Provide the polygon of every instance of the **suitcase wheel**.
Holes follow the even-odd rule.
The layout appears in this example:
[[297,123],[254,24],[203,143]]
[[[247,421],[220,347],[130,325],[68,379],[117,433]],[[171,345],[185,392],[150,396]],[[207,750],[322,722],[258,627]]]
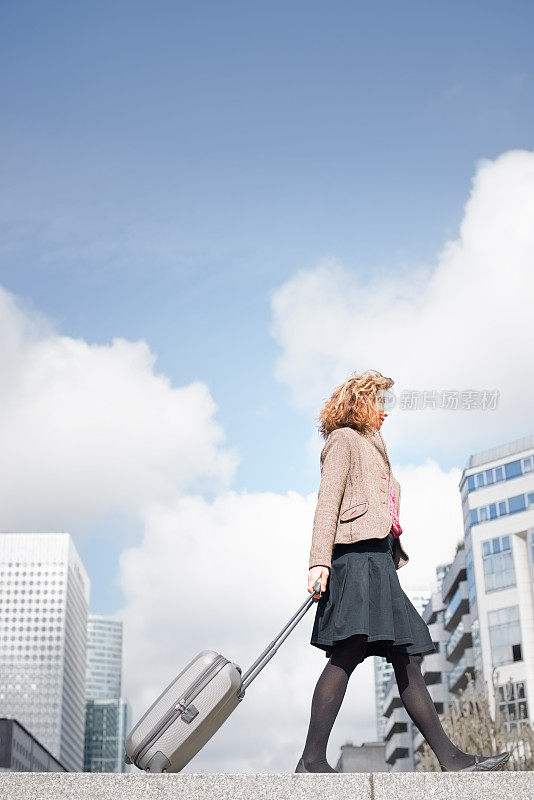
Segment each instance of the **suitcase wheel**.
[[169,760],[161,751],[157,751],[152,757],[148,763],[146,767],[146,771],[151,772],[164,773],[171,765]]

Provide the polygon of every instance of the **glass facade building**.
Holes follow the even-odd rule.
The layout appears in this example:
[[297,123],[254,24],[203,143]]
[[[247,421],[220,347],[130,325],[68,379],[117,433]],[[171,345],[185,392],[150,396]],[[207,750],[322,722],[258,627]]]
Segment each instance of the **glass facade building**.
[[472,620],[473,653],[476,679],[487,689],[494,713],[500,712],[507,727],[513,727],[522,719],[534,719],[534,434],[470,456],[463,472],[460,485],[465,533],[467,586]]
[[[374,656],[375,703],[376,722],[377,730],[377,740],[383,741],[386,734],[387,719],[384,715],[384,705],[386,694],[386,689],[393,674],[393,666],[383,657]],[[406,592],[417,611],[422,615],[425,607],[429,600],[431,594],[430,590],[422,589],[413,589]]]
[[86,683],[86,698],[91,699],[118,699],[121,695],[122,669],[123,622],[101,615],[89,614],[87,628],[87,660]]
[[[493,712],[507,730],[515,732],[525,719],[534,723],[534,434],[473,455],[468,460],[459,484],[464,522],[464,541],[457,549],[453,562],[441,572],[439,596],[435,593],[423,614],[439,651],[423,658],[422,672],[438,713],[444,713],[451,698],[466,687],[469,673],[487,691]],[[393,771],[413,769],[411,757],[414,750],[416,755],[425,742],[416,729],[413,738],[409,737],[410,727],[393,679],[385,686],[385,699],[382,704],[387,718],[385,756]]]
[[88,700],[86,708],[86,729],[84,763],[84,771],[91,772],[127,772],[124,758],[124,745],[127,731],[130,727],[130,713],[128,704],[123,698],[106,700]]
[[84,758],[86,637],[90,582],[70,535],[66,533],[0,533],[0,716],[17,719],[68,771],[82,771]]
[[124,744],[129,722],[129,704],[121,697],[122,671],[123,623],[102,615],[90,614],[88,619],[87,632],[86,709],[85,749],[84,756],[84,770],[90,772],[122,772],[127,770],[124,760]]

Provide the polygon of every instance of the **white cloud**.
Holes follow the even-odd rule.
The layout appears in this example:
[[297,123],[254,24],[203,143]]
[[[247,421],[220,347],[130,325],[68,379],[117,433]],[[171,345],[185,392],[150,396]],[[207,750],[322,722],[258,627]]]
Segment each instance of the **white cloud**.
[[392,468],[402,487],[400,520],[403,528],[402,541],[411,560],[398,572],[400,581],[406,591],[412,588],[427,586],[435,580],[435,567],[439,564],[451,562],[454,555],[457,542],[463,539],[463,522],[458,487],[462,471],[456,467],[447,472],[443,471],[437,462],[427,459],[423,464],[398,466],[393,462]]
[[[121,558],[121,583],[126,603],[117,616],[125,620],[127,694],[131,698],[136,721],[185,664],[201,649],[212,648],[247,669],[306,598],[307,565],[316,494],[235,493],[226,490],[209,503],[200,496],[181,497],[171,506],[154,505],[145,513],[143,544],[124,551]],[[307,730],[313,688],[326,660],[325,654],[309,644],[315,609],[314,605],[247,691],[244,702],[203,751],[184,770],[192,772],[292,771],[301,753]],[[405,542],[411,561],[397,573],[405,590],[429,586],[434,579],[434,565],[451,560],[455,544],[462,535],[461,515],[457,501],[458,469],[444,475],[435,461],[419,466],[393,467],[409,497],[402,513]],[[376,738],[372,662],[370,658],[354,672],[329,742],[328,757],[335,764],[341,745],[350,740],[357,744]]]
[[0,502],[3,528],[47,530],[76,528],[108,512],[139,513],[148,501],[174,499],[179,492],[206,486],[215,491],[228,486],[238,462],[237,449],[224,446],[225,433],[214,418],[217,407],[205,383],[196,381],[185,387],[174,388],[166,376],[155,371],[155,357],[145,341],[131,342],[117,336],[109,345],[92,344],[56,333],[47,320],[23,309],[8,292],[0,288],[0,437],[3,453],[0,478]]
[[[50,321],[0,289],[0,379],[2,386],[0,425],[4,453],[0,493],[3,530],[69,530],[77,541],[81,525],[90,532],[87,518],[97,520],[111,509],[138,518],[144,531],[141,543],[122,552],[119,577],[125,594],[125,607],[113,616],[125,620],[124,687],[136,720],[171,679],[195,653],[207,647],[218,649],[246,670],[307,596],[307,564],[316,494],[237,493],[228,488],[236,461],[236,454],[224,446],[224,433],[214,420],[216,406],[204,384],[196,383],[177,389],[154,370],[155,358],[146,343],[115,338],[110,345],[95,345],[56,333]],[[314,683],[326,660],[324,653],[309,645],[314,607],[247,691],[246,699],[221,731],[188,767],[188,771],[292,771],[303,746]],[[331,740],[329,755],[334,761],[344,740],[374,737],[374,717],[370,661],[361,667]],[[198,492],[207,488],[214,497],[210,503]],[[362,684],[366,686],[364,703],[359,698]]]
[[[200,649],[214,648],[246,670],[307,598],[307,568],[311,528],[316,498],[315,492],[304,498],[292,491],[283,496],[272,493],[238,493],[227,490],[209,503],[200,497],[181,498],[171,507],[152,506],[145,515],[145,534],[141,546],[124,551],[121,558],[121,582],[127,603],[118,615],[125,620],[127,692],[134,706],[134,719],[138,719],[163,689]],[[244,700],[221,730],[184,770],[190,772],[214,771],[227,772],[292,772],[301,753],[307,731],[311,699],[315,683],[327,660],[324,652],[309,645],[315,604],[248,688]],[[350,739],[356,742],[375,737],[374,699],[371,658],[355,672],[329,744],[328,756],[335,764],[341,744]]]
[[510,151],[493,160],[479,161],[458,238],[445,244],[433,266],[403,267],[365,279],[331,258],[308,270],[300,270],[273,294],[271,331],[281,348],[275,371],[276,377],[290,388],[296,405],[314,416],[335,386],[355,371],[374,367],[397,381],[392,389],[397,398],[402,390],[500,390],[498,410],[442,411],[429,409],[411,413],[394,408],[383,429],[388,441],[416,450],[423,442],[427,453],[436,448],[450,456],[457,454],[459,442],[476,451],[531,432],[533,395],[531,318],[534,289],[534,152]]
[[[246,669],[306,597],[307,562],[316,495],[235,492],[230,489],[238,452],[225,444],[224,432],[215,420],[217,407],[204,382],[178,388],[155,370],[155,357],[146,343],[116,338],[107,346],[59,335],[47,321],[0,289],[0,433],[3,449],[0,488],[3,529],[72,529],[114,510],[136,515],[144,527],[141,543],[122,552],[119,572],[126,603],[117,615],[125,620],[125,690],[137,719],[165,686],[197,651],[211,646]],[[434,266],[375,278],[365,283],[334,260],[297,274],[273,295],[273,332],[282,347],[276,375],[291,388],[295,401],[314,416],[332,386],[353,370],[373,366],[397,379],[396,388],[501,388],[499,413],[392,413],[383,429],[389,444],[389,429],[412,450],[446,448],[477,436],[484,447],[523,434],[530,423],[532,385],[529,348],[534,246],[534,154],[516,151],[479,165],[458,240],[445,245]],[[304,744],[313,688],[326,659],[323,652],[309,645],[313,607],[250,688],[242,705],[185,771],[292,771]],[[405,590],[431,581],[436,563],[450,560],[463,530],[457,488],[460,470],[444,472],[430,456],[424,463],[392,464],[403,487],[401,517],[410,563],[398,573]],[[333,764],[341,743],[375,738],[372,661],[356,669],[330,740],[328,755]],[[209,503],[200,493],[206,489],[214,496]]]

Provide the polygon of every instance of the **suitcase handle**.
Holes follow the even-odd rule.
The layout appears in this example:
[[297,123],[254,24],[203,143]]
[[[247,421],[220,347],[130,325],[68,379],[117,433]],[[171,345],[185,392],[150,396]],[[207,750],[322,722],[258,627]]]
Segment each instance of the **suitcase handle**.
[[321,593],[321,580],[318,578],[314,585],[314,591],[306,600],[286,624],[275,638],[260,655],[242,677],[242,683],[240,691],[238,695],[241,700],[244,696],[245,690],[268,662],[276,653],[280,645],[302,618],[314,602],[318,602],[319,598],[313,596]]

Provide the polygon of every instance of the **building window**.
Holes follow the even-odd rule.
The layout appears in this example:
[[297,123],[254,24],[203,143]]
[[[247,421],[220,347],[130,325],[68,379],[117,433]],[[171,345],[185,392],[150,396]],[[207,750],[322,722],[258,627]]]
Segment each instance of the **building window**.
[[522,474],[521,465],[521,460],[515,460],[504,465],[505,471],[506,479],[509,479],[520,476]]
[[479,621],[478,618],[472,620],[471,629],[473,652],[473,658],[475,674],[477,676],[483,676],[483,669],[482,652],[480,638],[480,630]]
[[527,506],[524,493],[519,495],[508,498],[509,513],[514,513],[525,510]]
[[494,483],[493,473],[493,469],[489,469],[485,471],[485,481],[486,485],[490,485]]
[[512,586],[516,583],[512,549],[509,535],[497,537],[482,542],[483,567],[486,592],[503,589]]
[[467,476],[466,487],[468,493],[484,487],[492,485],[501,481],[512,479],[521,475],[534,471],[534,456],[530,455],[522,459],[518,459],[496,467],[487,469]]
[[462,602],[463,596],[461,584],[460,584],[454,593],[452,597],[444,611],[444,623],[446,626],[451,619]]
[[521,639],[519,616],[519,607],[516,605],[488,612],[488,620],[493,666],[497,666],[522,660]]
[[510,680],[506,684],[498,686],[498,698],[502,724],[507,731],[517,730],[521,724],[528,723],[528,713],[527,702],[525,692],[525,685],[524,681],[514,682]]
[[507,515],[524,511],[528,508],[534,506],[534,492],[530,492],[510,497],[501,501],[469,510],[468,522],[469,528],[473,525]]
[[484,474],[482,471],[481,473],[477,473],[475,476],[475,482],[476,488],[479,488],[485,485]]
[[470,547],[466,552],[465,562],[466,566],[466,573],[468,592],[469,603],[471,608],[473,607],[476,602],[476,588],[474,572],[472,549]]

